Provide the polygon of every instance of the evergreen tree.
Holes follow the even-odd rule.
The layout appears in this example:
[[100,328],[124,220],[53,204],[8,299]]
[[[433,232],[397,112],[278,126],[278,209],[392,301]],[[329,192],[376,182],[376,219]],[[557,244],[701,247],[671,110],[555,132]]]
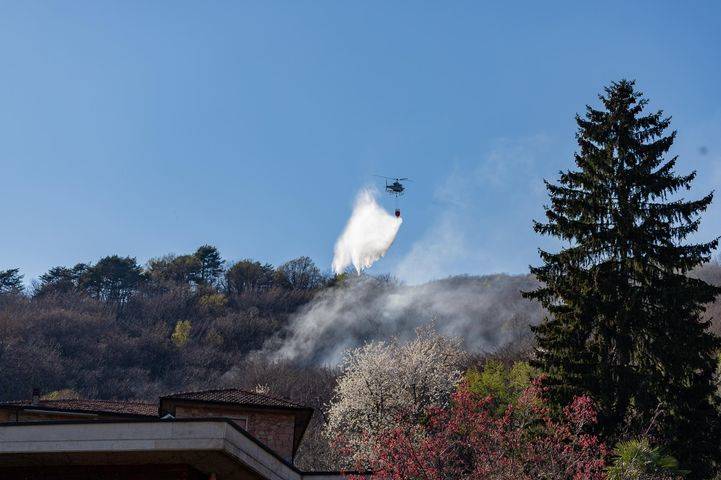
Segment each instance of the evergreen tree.
[[43,295],[49,293],[67,294],[77,290],[80,285],[82,278],[90,267],[86,264],[82,263],[78,263],[72,268],[61,266],[54,267],[44,274],[40,276],[40,281],[36,286],[34,295]]
[[197,249],[194,255],[200,262],[199,283],[207,285],[214,285],[220,277],[223,271],[224,260],[222,260],[220,253],[216,247],[209,245],[203,245]]
[[95,264],[84,269],[79,280],[80,287],[93,297],[104,301],[119,308],[123,306],[134,292],[138,289],[143,277],[142,269],[137,263],[136,259],[131,257],[121,257],[117,255],[103,257]]
[[0,294],[20,294],[23,290],[22,280],[23,276],[19,273],[19,269],[15,268],[2,271],[0,269]]
[[184,284],[199,283],[201,280],[201,271],[202,265],[200,260],[194,255],[184,255],[178,256],[172,255],[168,255],[160,258],[152,259],[148,262],[148,272],[151,279],[156,282],[171,282],[177,284]]
[[59,266],[52,268],[47,272],[40,276],[40,283],[35,293],[39,295],[45,294],[50,292],[59,293],[67,293],[76,289],[77,287],[78,278],[73,275],[73,270],[67,267]]
[[696,174],[676,175],[676,157],[665,159],[677,132],[666,133],[671,121],[662,112],[644,113],[647,101],[629,80],[611,84],[599,97],[604,107],[598,110],[588,106],[584,117],[577,116],[579,152],[575,156],[577,170],[561,172],[558,184],[546,183],[551,203],[546,208],[546,223],[534,222],[535,231],[568,242],[558,253],[539,252],[544,265],[530,269],[543,285],[525,296],[539,300],[551,315],[534,329],[537,341],[537,365],[547,373],[548,392],[560,402],[568,401],[573,394],[588,393],[598,402],[603,432],[610,441],[642,432],[653,424],[654,434],[678,456],[696,479],[707,476],[720,442],[717,414],[717,398],[713,379],[719,340],[708,331],[709,324],[701,319],[705,304],[712,301],[721,290],[685,274],[694,267],[708,260],[719,239],[700,244],[687,244],[684,239],[699,228],[699,215],[712,202],[712,194],[689,202],[676,193],[690,188]]
[[254,291],[258,292],[267,290],[273,287],[276,279],[275,271],[272,265],[268,264],[261,264],[260,262],[249,259],[245,259],[237,262],[230,267],[225,274],[227,289],[229,294],[240,294],[247,291]]

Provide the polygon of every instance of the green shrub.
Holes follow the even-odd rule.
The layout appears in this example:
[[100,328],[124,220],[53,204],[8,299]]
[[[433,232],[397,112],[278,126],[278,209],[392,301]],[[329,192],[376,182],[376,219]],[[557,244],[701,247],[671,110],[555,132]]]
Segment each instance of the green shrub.
[[679,469],[678,461],[674,457],[664,454],[660,447],[652,447],[647,439],[633,440],[618,443],[613,452],[614,457],[612,465],[607,469],[608,480],[646,480],[677,479],[690,472]]
[[188,342],[192,325],[189,320],[182,320],[177,322],[174,330],[171,336],[171,340],[176,346],[180,348],[184,346]]
[[469,390],[476,395],[485,396],[491,396],[499,411],[505,410],[506,406],[516,400],[522,391],[530,385],[533,378],[537,375],[537,371],[526,362],[519,361],[514,363],[509,370],[502,362],[495,360],[487,360],[480,371],[474,367],[470,368],[465,375]]

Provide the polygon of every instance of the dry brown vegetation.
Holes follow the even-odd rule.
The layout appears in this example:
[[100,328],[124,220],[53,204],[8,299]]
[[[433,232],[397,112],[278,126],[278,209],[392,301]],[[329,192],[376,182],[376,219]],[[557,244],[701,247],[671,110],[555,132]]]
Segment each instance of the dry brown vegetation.
[[[301,265],[301,269],[310,269],[312,280],[309,284],[295,271],[295,286],[286,280],[281,269],[245,260],[243,266],[235,269],[235,279],[226,275],[237,263],[208,281],[184,273],[168,275],[157,266],[143,268],[137,283],[124,293],[122,302],[109,290],[83,288],[77,281],[69,285],[49,282],[37,284],[24,292],[16,289],[0,291],[0,400],[27,398],[33,387],[39,387],[46,393],[60,390],[83,397],[113,399],[154,399],[162,393],[197,388],[231,386],[251,389],[260,388],[315,408],[316,412],[297,460],[303,468],[332,469],[337,459],[320,432],[325,420],[325,411],[335,386],[338,372],[331,367],[309,363],[271,362],[261,356],[248,354],[260,350],[269,339],[281,337],[294,313],[338,279],[320,277],[313,263]],[[531,337],[527,334],[494,352],[475,353],[470,362],[481,364],[489,356],[507,363],[531,355]],[[714,262],[697,269],[692,275],[721,286],[721,264]],[[488,282],[488,288],[514,288],[512,283],[501,284],[492,277],[460,277],[452,282]],[[721,302],[717,301],[706,310],[715,332],[721,333]],[[523,301],[515,290],[498,296],[509,304]],[[174,332],[181,321],[191,322],[187,338]],[[529,319],[517,318],[518,327],[523,330]]]

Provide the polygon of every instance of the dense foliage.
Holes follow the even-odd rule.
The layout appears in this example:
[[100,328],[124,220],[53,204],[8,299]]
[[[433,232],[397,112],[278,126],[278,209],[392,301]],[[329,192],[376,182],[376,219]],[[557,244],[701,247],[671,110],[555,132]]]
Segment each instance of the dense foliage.
[[[216,248],[207,245],[188,255],[171,255],[149,261],[146,266],[139,265],[134,258],[111,255],[91,264],[51,268],[26,294],[22,294],[16,269],[3,272],[4,285],[0,300],[0,399],[25,398],[34,385],[45,390],[71,389],[85,396],[104,398],[152,398],[164,391],[217,385],[231,380],[229,372],[244,362],[248,352],[261,348],[266,340],[280,331],[292,312],[309,301],[326,280],[308,258],[297,259],[277,268],[247,269],[247,265],[261,264],[245,259],[226,268]],[[237,273],[245,270],[242,282]]]
[[685,239],[699,228],[699,215],[712,202],[712,193],[698,200],[687,200],[675,194],[680,190],[689,190],[696,173],[676,175],[676,158],[664,158],[674,142],[675,132],[665,134],[671,122],[662,112],[644,113],[647,102],[630,81],[623,80],[608,87],[600,97],[603,109],[587,108],[585,117],[577,117],[579,153],[575,155],[577,170],[562,172],[558,184],[546,183],[551,202],[546,211],[546,223],[535,223],[535,231],[567,241],[569,245],[556,253],[540,251],[543,265],[530,270],[544,285],[529,294],[548,310],[550,315],[536,330],[537,366],[549,374],[547,383],[557,402],[567,402],[576,395],[589,395],[598,403],[601,431],[608,440],[636,434],[653,425],[655,436],[674,451],[686,464],[694,466],[692,475],[698,479],[707,476],[721,445],[715,379],[719,339],[709,331],[709,323],[702,318],[705,304],[712,302],[721,289],[687,275],[692,269],[709,260],[718,240],[700,244],[685,244]]
[[497,415],[491,398],[473,394],[465,384],[452,397],[451,407],[432,407],[427,410],[425,421],[414,424],[405,424],[388,430],[376,444],[375,457],[371,463],[376,478],[386,480],[462,480],[466,479],[513,480],[557,479],[598,480],[605,478],[605,447],[596,436],[588,432],[588,427],[596,423],[596,413],[589,397],[577,397],[558,415],[554,416],[535,385],[527,388],[513,404],[509,404],[502,415]]

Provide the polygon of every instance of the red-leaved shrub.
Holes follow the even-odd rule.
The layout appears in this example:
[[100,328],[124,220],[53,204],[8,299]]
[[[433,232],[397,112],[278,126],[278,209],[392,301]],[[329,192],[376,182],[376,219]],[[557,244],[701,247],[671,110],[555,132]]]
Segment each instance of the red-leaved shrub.
[[588,427],[596,423],[596,412],[590,397],[578,397],[558,414],[554,415],[542,399],[540,388],[536,385],[531,386],[501,415],[494,415],[490,397],[478,398],[463,383],[454,395],[450,408],[430,408],[424,420],[418,424],[408,425],[385,432],[375,446],[374,455],[364,467],[370,467],[374,479],[395,480],[462,480],[466,479],[513,480],[561,479],[594,480],[604,478],[606,449],[596,436],[587,433]]

